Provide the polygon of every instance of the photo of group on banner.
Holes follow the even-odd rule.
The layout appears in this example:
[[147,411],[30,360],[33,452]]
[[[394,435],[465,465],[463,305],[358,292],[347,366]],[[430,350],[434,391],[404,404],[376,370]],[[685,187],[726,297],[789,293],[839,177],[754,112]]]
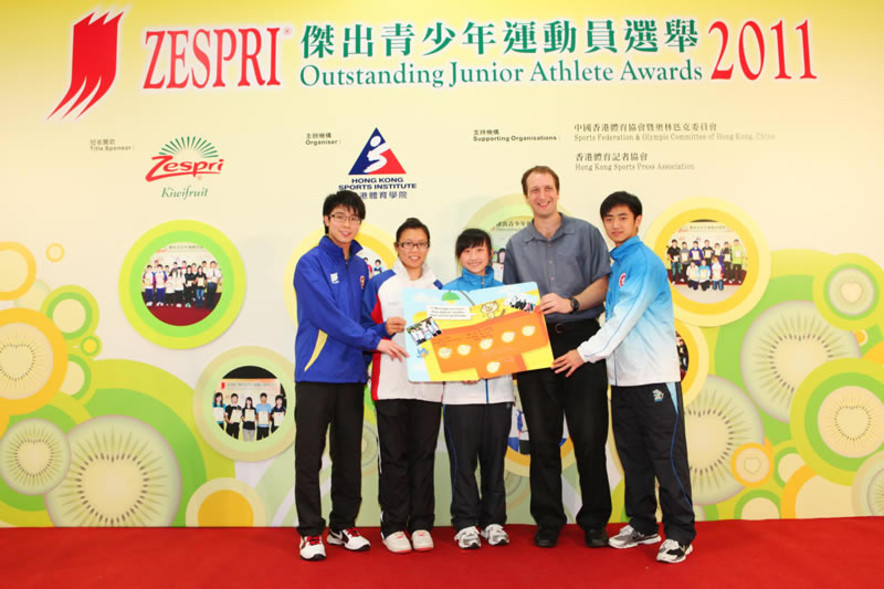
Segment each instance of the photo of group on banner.
[[170,325],[182,326],[196,323],[208,316],[216,307],[221,297],[223,278],[222,271],[212,253],[203,247],[190,243],[174,243],[156,251],[141,275],[141,287],[144,304],[156,318]]
[[747,271],[746,264],[747,252],[738,235],[723,224],[708,220],[699,220],[687,224],[677,231],[666,250],[661,256],[666,261],[670,281],[677,290],[690,299],[699,302],[716,302],[727,298],[741,286],[745,280]]
[[274,379],[226,379],[221,380],[220,386],[212,399],[212,410],[214,418],[219,428],[232,438],[246,442],[260,441],[275,433],[283,424],[287,409],[286,397],[278,380]]
[[[368,256],[363,255],[362,258],[366,265],[368,269],[368,273],[369,277],[379,274],[385,270],[386,270],[381,259],[375,258],[373,264],[370,260]],[[365,253],[369,250],[364,250],[360,253]]]

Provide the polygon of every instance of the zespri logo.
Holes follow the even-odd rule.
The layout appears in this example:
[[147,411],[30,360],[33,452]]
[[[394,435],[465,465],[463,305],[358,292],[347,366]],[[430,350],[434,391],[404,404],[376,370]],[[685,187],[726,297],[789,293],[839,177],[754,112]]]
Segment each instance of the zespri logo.
[[73,25],[73,33],[70,83],[67,91],[59,103],[47,118],[50,118],[60,110],[70,105],[61,117],[65,117],[84,103],[86,103],[77,116],[81,116],[100,100],[101,100],[114,83],[117,67],[118,42],[119,26],[122,12],[111,18],[108,12],[96,18],[94,11]]
[[293,33],[292,26],[248,27],[220,27],[212,28],[198,27],[190,29],[171,30],[157,29],[146,31],[144,42],[150,53],[142,88],[149,90],[224,88],[235,81],[236,87],[272,87],[281,85],[278,73],[279,53],[279,36],[290,37]]
[[217,175],[221,173],[224,162],[223,158],[219,158],[217,150],[213,144],[207,140],[196,137],[189,136],[174,139],[165,144],[156,156],[151,159],[156,162],[144,178],[149,182],[182,176],[199,177],[206,175]]
[[[143,41],[146,54],[145,73],[142,88],[146,90],[164,91],[185,89],[252,88],[271,88],[282,86],[279,74],[281,40],[291,38],[295,32],[291,25],[258,26],[230,26],[214,27],[197,26],[183,29],[147,29]],[[47,119],[62,111],[62,119],[78,109],[77,119],[104,97],[114,83],[118,67],[121,11],[113,17],[109,11],[101,14],[96,10],[73,24],[70,81],[66,93]]]

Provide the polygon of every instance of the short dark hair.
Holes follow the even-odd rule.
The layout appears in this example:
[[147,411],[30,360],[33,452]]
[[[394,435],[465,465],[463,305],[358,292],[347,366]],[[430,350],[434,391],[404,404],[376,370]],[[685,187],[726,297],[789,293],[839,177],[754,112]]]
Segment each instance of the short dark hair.
[[640,200],[636,196],[625,191],[617,191],[605,198],[600,207],[600,217],[603,219],[610,211],[613,208],[620,205],[624,205],[628,207],[635,217],[642,215],[642,205]]
[[428,244],[430,240],[430,233],[428,227],[418,219],[413,217],[409,217],[398,227],[396,234],[396,242],[398,243],[403,232],[408,229],[420,229],[424,231],[427,237]]
[[455,248],[456,254],[456,258],[460,257],[464,250],[485,245],[491,254],[493,251],[491,245],[491,237],[486,231],[476,228],[468,228],[461,233],[457,238]]
[[557,193],[560,189],[560,183],[558,175],[550,167],[543,165],[536,165],[524,172],[522,176],[521,181],[523,195],[527,196],[527,180],[530,175],[535,173],[540,174],[549,174],[553,177],[555,186]]
[[[359,217],[360,221],[364,220],[366,214],[364,201],[357,193],[347,190],[341,190],[327,196],[323,204],[323,217],[329,216],[336,207],[343,207],[351,211]],[[328,234],[328,226],[325,226],[325,233]]]

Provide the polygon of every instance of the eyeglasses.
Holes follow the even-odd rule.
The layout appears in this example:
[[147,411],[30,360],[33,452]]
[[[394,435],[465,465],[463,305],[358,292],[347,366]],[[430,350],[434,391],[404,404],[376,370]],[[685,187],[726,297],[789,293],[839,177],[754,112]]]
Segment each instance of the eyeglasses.
[[329,215],[330,219],[338,223],[343,224],[348,222],[352,224],[358,224],[361,222],[361,218],[355,215],[349,215],[342,213],[334,213]]
[[408,251],[415,250],[413,249],[422,250],[426,250],[429,246],[429,242],[412,242],[409,241],[405,242],[399,242],[398,244],[401,249]]

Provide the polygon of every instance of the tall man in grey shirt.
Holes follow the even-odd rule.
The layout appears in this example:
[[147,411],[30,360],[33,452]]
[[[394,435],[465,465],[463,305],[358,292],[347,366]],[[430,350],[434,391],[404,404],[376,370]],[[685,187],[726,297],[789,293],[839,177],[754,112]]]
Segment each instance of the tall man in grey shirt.
[[[534,541],[539,547],[554,547],[566,519],[562,497],[560,444],[562,440],[564,416],[573,443],[580,481],[582,505],[575,519],[584,531],[587,547],[607,546],[606,526],[612,510],[606,466],[605,446],[608,426],[607,379],[604,362],[594,364],[584,364],[567,379],[549,369],[527,371],[517,374],[518,389],[529,432],[531,448],[530,475],[531,513],[538,526]],[[540,308],[545,315],[554,358],[560,356],[592,336],[599,328],[597,318],[602,312],[610,271],[610,263],[607,246],[599,230],[588,222],[561,214],[558,210],[559,178],[553,170],[545,166],[534,166],[522,175],[522,187],[527,203],[533,211],[533,222],[511,237],[507,244],[504,265],[504,282],[508,284],[535,281],[541,294]]]

